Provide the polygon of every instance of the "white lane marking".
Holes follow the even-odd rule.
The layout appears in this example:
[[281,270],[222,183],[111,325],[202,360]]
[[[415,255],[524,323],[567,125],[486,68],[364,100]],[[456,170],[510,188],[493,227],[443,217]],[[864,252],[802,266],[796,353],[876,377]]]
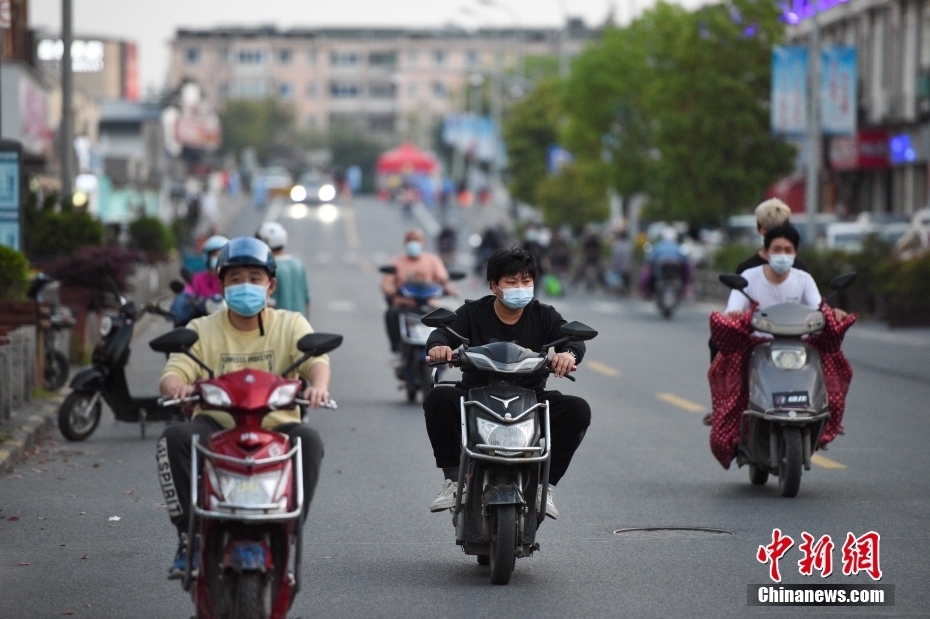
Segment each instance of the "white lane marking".
[[353,312],[355,309],[355,302],[348,300],[332,300],[328,302],[328,310],[335,312]]
[[441,229],[440,225],[438,222],[422,203],[417,203],[413,208],[415,216],[419,221],[425,233],[428,238],[437,236]]

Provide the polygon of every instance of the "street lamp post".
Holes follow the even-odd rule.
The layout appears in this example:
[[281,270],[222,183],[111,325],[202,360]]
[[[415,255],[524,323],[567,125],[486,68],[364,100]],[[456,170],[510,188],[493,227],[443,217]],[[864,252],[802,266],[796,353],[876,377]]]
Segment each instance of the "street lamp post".
[[71,50],[73,37],[73,15],[72,0],[62,0],[62,51],[61,66],[62,112],[60,127],[61,191],[61,199],[70,205],[72,193],[73,172],[72,168],[73,130],[73,82]]
[[816,242],[816,225],[815,218],[819,204],[819,180],[821,131],[820,114],[820,53],[818,12],[817,1],[813,0],[812,4],[814,8],[809,56],[809,111],[807,140],[808,144],[808,154],[805,199],[805,209],[807,217],[808,242],[812,245]]

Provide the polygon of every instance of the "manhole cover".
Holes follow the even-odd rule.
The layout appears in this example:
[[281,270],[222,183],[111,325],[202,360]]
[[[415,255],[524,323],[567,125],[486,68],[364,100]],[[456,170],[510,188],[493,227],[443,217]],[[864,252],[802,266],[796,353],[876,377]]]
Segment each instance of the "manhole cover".
[[613,531],[613,534],[621,537],[637,539],[694,538],[708,538],[733,535],[732,532],[720,529],[693,527],[642,527],[640,528],[634,528],[620,529]]

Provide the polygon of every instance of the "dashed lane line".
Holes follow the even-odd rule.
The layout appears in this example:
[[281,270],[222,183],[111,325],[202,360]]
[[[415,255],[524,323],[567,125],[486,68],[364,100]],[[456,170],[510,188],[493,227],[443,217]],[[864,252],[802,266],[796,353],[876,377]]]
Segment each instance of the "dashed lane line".
[[603,375],[611,377],[617,377],[622,373],[616,369],[596,361],[588,361],[583,365]]
[[657,393],[656,397],[661,400],[690,412],[699,413],[704,413],[708,410],[702,405],[680,397],[670,393]]
[[845,465],[815,453],[811,457],[811,462],[814,464],[827,469],[844,469],[849,468]]

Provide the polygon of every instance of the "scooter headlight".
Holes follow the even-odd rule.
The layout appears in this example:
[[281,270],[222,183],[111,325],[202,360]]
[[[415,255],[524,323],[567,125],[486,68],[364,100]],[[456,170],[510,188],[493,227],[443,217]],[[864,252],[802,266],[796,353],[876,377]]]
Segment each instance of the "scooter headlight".
[[278,409],[292,406],[296,397],[298,388],[298,384],[287,384],[279,387],[274,390],[268,400],[268,406],[273,409]]
[[212,406],[219,407],[228,407],[232,406],[231,398],[223,389],[217,386],[208,384],[200,384],[200,391],[204,402]]
[[772,362],[778,369],[785,370],[799,370],[806,366],[807,358],[807,353],[805,349],[801,348],[788,348],[784,349],[774,349],[771,353]]
[[[485,444],[507,448],[519,448],[528,447],[535,433],[535,418],[523,422],[511,424],[501,424],[478,417],[477,422],[479,435]],[[521,455],[521,452],[498,451],[501,456]]]
[[101,319],[100,326],[100,330],[99,330],[101,337],[107,337],[113,329],[113,321],[110,315],[106,315]]
[[278,471],[261,475],[243,476],[237,475],[221,470],[216,471],[221,491],[226,503],[244,507],[253,506],[257,507],[271,505],[274,501],[276,491],[282,480],[282,472]]

